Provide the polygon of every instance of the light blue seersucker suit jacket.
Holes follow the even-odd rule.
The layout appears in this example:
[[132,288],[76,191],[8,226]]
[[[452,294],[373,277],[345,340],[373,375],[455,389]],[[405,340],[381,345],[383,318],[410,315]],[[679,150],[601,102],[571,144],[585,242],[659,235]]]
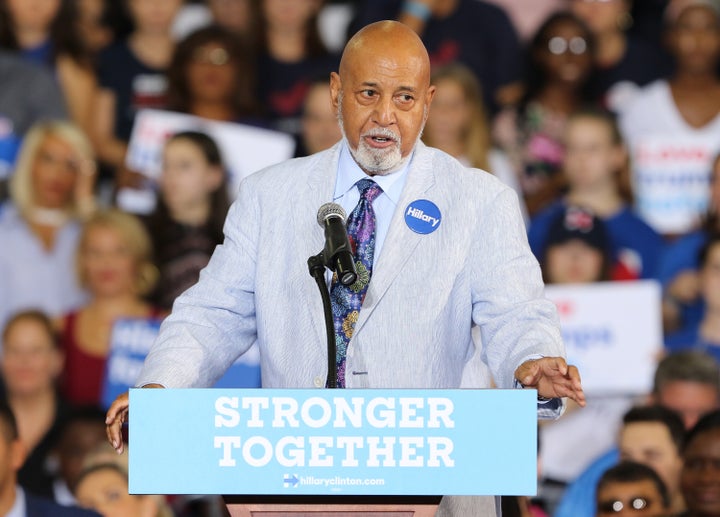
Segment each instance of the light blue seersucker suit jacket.
[[[458,388],[463,380],[463,387],[488,387],[492,380],[485,375],[462,374],[475,349],[471,332],[473,324],[480,325],[483,346],[482,355],[499,387],[513,387],[513,370],[527,358],[538,356],[565,356],[554,304],[544,298],[540,269],[529,248],[515,192],[488,173],[466,168],[447,154],[418,143],[410,165],[407,180],[381,252],[376,259],[371,281],[348,349],[346,384],[348,388]],[[327,350],[321,298],[307,267],[307,258],[318,253],[324,246],[324,232],[315,219],[318,207],[333,198],[340,144],[327,151],[270,167],[244,179],[225,226],[225,241],[216,251],[197,284],[177,299],[144,365],[137,384],[158,383],[168,387],[210,387],[239,355],[257,341],[259,345],[263,387],[323,388],[327,373]],[[423,235],[411,231],[404,218],[408,204],[417,199],[429,199],[441,210],[442,220],[435,232]],[[493,498],[444,498],[439,515],[494,515]]]
[[[348,352],[346,384],[350,388],[459,388],[464,367],[474,352],[471,325],[480,325],[485,359],[499,387],[512,387],[514,369],[530,356],[565,356],[554,304],[544,298],[540,269],[529,248],[515,193],[487,172],[465,168],[447,154],[419,143],[409,168],[406,184],[373,274]],[[319,206],[332,200],[340,143],[329,150],[304,158],[291,160],[253,174],[243,181],[225,226],[226,241],[215,252],[196,285],[179,297],[146,361],[138,384],[156,382],[169,387],[210,387],[226,368],[257,340],[260,350],[263,387],[323,387],[327,373],[327,356],[322,304],[315,282],[308,272],[307,258],[324,248],[324,232],[315,219]],[[442,222],[431,234],[414,233],[403,219],[408,205],[416,199],[429,199],[441,210]],[[463,387],[488,387],[490,378],[465,378]]]

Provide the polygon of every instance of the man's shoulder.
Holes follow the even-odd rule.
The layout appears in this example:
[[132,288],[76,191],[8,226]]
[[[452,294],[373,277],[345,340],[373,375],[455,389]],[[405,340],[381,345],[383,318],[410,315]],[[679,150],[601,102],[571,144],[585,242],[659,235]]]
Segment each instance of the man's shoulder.
[[50,500],[34,496],[26,493],[26,508],[28,516],[39,517],[98,517],[97,513],[93,511],[73,506],[62,506]]
[[320,168],[326,168],[331,166],[333,162],[337,160],[337,155],[339,148],[339,144],[329,149],[307,156],[288,159],[269,166],[255,172],[247,177],[244,181],[257,184],[269,183],[280,181],[284,183],[297,181],[306,178]]
[[429,161],[434,172],[436,181],[441,185],[445,184],[449,188],[456,188],[460,190],[470,188],[480,188],[484,193],[496,194],[510,188],[490,172],[480,169],[466,166],[454,157],[439,149],[423,145],[418,147],[418,160]]

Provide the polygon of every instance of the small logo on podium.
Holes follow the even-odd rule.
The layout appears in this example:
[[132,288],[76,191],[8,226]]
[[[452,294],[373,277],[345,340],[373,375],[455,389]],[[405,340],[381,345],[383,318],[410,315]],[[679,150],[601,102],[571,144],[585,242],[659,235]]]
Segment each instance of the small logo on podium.
[[285,474],[283,478],[283,484],[284,488],[288,488],[297,487],[299,482],[299,477],[295,474]]

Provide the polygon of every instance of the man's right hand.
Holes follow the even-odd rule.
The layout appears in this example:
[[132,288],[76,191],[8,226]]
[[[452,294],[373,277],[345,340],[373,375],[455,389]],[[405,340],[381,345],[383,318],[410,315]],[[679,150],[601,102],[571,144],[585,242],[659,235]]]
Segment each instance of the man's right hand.
[[[122,436],[122,427],[124,423],[128,421],[129,409],[129,396],[127,391],[117,397],[113,402],[108,410],[105,421],[106,425],[106,432],[109,442],[119,455],[124,451],[124,444]],[[149,384],[142,387],[145,388],[164,388],[164,386],[157,384]]]

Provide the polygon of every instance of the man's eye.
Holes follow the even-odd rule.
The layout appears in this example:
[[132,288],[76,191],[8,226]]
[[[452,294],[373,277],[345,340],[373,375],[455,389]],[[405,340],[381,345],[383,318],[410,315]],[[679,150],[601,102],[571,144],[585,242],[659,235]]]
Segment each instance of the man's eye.
[[373,90],[367,89],[369,90],[363,90],[363,95],[365,95],[367,97],[374,97],[376,92]]
[[399,96],[401,101],[404,102],[410,102],[414,100],[414,99],[411,95],[407,94],[403,94]]

